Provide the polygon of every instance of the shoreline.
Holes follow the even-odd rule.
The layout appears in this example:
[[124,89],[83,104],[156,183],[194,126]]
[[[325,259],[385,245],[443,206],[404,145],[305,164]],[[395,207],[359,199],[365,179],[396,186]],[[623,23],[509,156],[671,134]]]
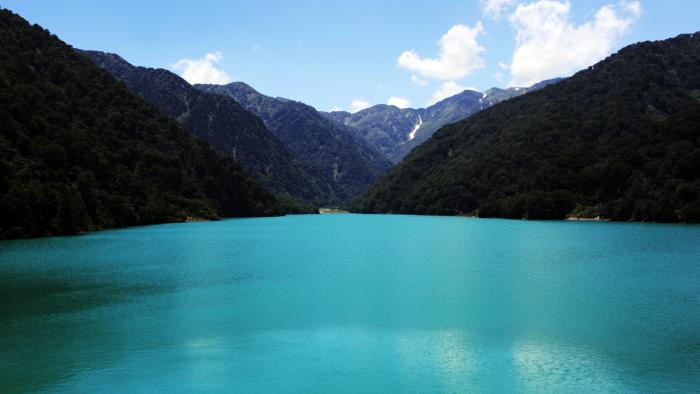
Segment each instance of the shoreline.
[[[328,208],[320,208],[318,214],[339,215],[345,214],[360,215],[382,215],[436,217],[449,217],[469,219],[529,221],[536,222],[581,222],[614,223],[649,224],[680,225],[687,226],[699,226],[700,223],[686,222],[681,221],[671,222],[618,221],[599,217],[589,218],[570,216],[563,219],[529,219],[499,218],[495,217],[491,218],[484,218],[474,215],[468,214],[446,215],[399,214],[393,213],[362,213],[352,212],[340,209]],[[45,234],[36,236],[0,238],[0,242],[5,241],[11,241],[61,237],[70,237],[86,235],[99,232],[129,229],[130,228],[146,227],[173,224],[216,222],[221,220],[242,219],[250,219],[281,218],[287,216],[293,216],[314,215],[316,214],[286,214],[288,215],[272,216],[232,217],[221,217],[208,219],[200,217],[187,217],[183,219],[167,221],[157,223],[141,224],[125,226],[99,228],[95,228],[70,234]]]

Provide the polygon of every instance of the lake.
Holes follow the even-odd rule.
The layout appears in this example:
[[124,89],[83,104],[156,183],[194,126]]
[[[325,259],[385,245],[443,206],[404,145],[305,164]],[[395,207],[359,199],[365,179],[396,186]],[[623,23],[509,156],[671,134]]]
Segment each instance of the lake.
[[338,214],[159,225],[91,233],[87,235],[0,242],[0,392],[86,392],[190,392],[194,391],[261,392],[444,392],[511,391],[516,392],[691,391],[700,389],[700,226],[620,223],[541,222],[434,217]]

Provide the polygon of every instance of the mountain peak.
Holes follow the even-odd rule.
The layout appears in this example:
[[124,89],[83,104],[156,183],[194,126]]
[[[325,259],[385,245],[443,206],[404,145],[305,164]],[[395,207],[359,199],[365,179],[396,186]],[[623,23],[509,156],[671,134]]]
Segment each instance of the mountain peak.
[[392,162],[397,163],[415,147],[429,139],[433,133],[443,126],[466,118],[475,113],[510,98],[521,95],[540,88],[559,80],[559,79],[541,82],[528,88],[512,88],[504,89],[496,87],[490,89],[483,93],[469,89],[442,100],[426,108],[415,109],[411,108],[400,108],[385,104],[378,104],[353,114],[346,112],[337,112],[325,113],[326,117],[338,123],[355,128],[368,142],[386,155]]
[[232,82],[226,85],[222,85],[228,87],[242,91],[258,94],[262,94],[261,93],[248,84],[244,82],[240,81],[235,81],[237,82]]

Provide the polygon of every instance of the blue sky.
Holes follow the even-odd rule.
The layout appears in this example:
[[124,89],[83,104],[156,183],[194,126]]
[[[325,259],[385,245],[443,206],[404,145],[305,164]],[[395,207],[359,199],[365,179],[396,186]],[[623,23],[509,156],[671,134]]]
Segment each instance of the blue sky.
[[135,1],[67,1],[11,0],[0,4],[41,25],[75,47],[116,52],[135,65],[169,68],[194,81],[213,82],[244,81],[263,93],[303,101],[322,110],[360,108],[365,105],[391,102],[401,106],[421,107],[466,88],[484,90],[494,86],[523,86],[542,79],[566,75],[595,62],[624,46],[638,41],[662,39],[700,30],[700,1],[599,0],[502,0],[366,1],[342,2],[320,1],[177,1],[157,2]]

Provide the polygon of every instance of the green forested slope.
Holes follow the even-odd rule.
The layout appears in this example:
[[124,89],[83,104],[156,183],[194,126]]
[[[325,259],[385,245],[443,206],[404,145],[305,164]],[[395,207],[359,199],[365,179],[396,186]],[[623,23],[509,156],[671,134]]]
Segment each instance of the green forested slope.
[[355,211],[430,214],[477,214],[483,217],[558,219],[568,215],[599,216],[620,220],[697,222],[700,218],[700,164],[698,108],[700,101],[700,34],[680,36],[663,41],[635,44],[568,79],[535,92],[501,103],[438,131],[433,138],[414,150],[403,162],[384,176],[354,204]]
[[322,203],[328,199],[328,193],[321,188],[322,181],[309,173],[307,164],[290,152],[275,135],[270,132],[259,118],[244,109],[232,98],[217,94],[205,92],[195,88],[182,78],[167,70],[133,66],[118,55],[96,51],[81,51],[101,67],[126,84],[128,88],[137,93],[150,103],[157,106],[163,113],[177,120],[187,129],[219,151],[233,157],[244,169],[248,173],[278,195]]
[[183,220],[188,217],[247,216],[280,214],[280,209],[274,196],[245,174],[231,159],[221,156],[125,87],[105,71],[39,26],[31,26],[20,17],[6,10],[0,10],[0,238],[76,233],[92,229]]

